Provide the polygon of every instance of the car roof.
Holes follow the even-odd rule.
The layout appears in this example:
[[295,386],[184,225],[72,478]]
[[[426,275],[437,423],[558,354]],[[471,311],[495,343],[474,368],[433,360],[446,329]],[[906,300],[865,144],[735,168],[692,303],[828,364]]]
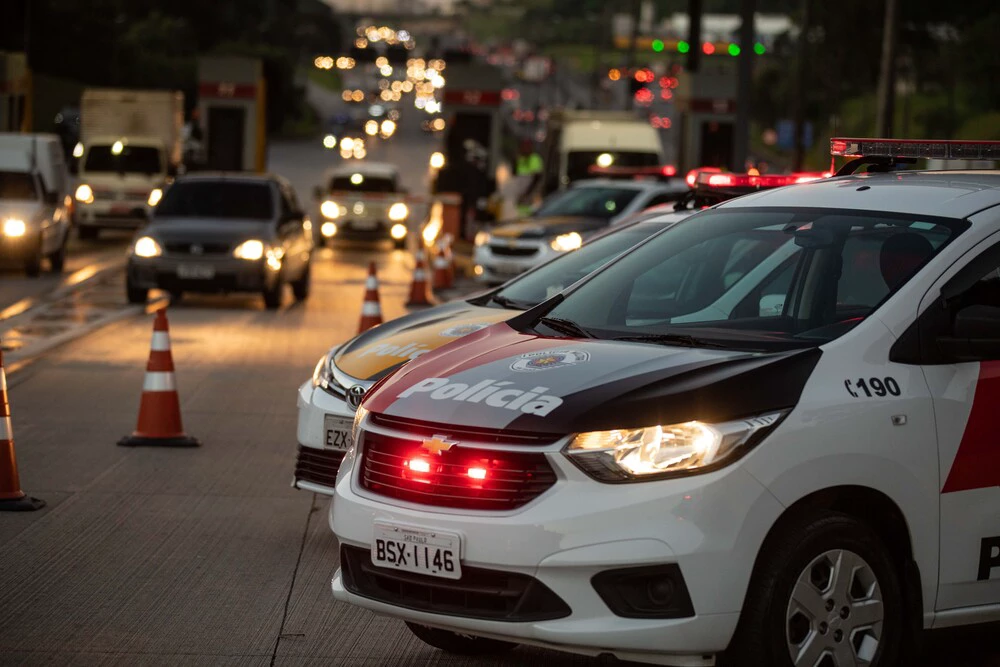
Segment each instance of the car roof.
[[328,179],[333,177],[358,173],[372,176],[389,178],[396,177],[399,171],[397,166],[391,163],[360,161],[336,166],[328,169],[324,172],[324,176]]
[[634,180],[606,178],[593,178],[591,179],[582,179],[574,182],[569,189],[593,187],[616,187],[622,189],[631,189],[640,191],[655,190],[671,191],[689,189],[682,179],[666,181],[656,180],[644,180],[640,179]]
[[967,171],[900,171],[885,173],[866,173],[818,180],[746,195],[721,204],[720,208],[758,207],[762,206],[854,209],[922,216],[965,218],[983,210],[1000,204],[1000,171],[971,170]]

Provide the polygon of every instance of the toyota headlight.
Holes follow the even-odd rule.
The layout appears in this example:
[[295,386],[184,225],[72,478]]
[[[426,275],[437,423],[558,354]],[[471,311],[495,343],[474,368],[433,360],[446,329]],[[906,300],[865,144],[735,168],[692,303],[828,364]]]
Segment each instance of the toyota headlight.
[[236,247],[233,252],[233,257],[249,260],[259,260],[265,255],[265,246],[263,242],[255,239],[251,239],[243,242]]
[[16,238],[23,237],[27,231],[27,226],[25,220],[18,218],[9,218],[4,220],[2,228],[3,235],[9,238]]
[[94,197],[92,188],[86,184],[80,184],[75,192],[75,197],[77,201],[88,204],[93,203]]
[[314,388],[318,387],[327,390],[336,383],[333,377],[332,368],[333,350],[331,352],[321,357],[314,370],[312,378],[312,385]]
[[409,210],[405,203],[398,202],[389,207],[388,216],[391,221],[398,222],[405,220],[409,214]]
[[482,246],[487,244],[491,240],[491,236],[488,232],[480,231],[475,235],[474,242],[475,246]]
[[322,203],[320,207],[321,214],[326,218],[331,219],[335,219],[339,217],[340,213],[340,207],[336,202],[328,200]]
[[163,196],[163,192],[161,188],[154,188],[150,193],[147,202],[148,206],[153,207],[157,206]]
[[564,451],[568,458],[590,476],[601,482],[620,482],[643,481],[713,470],[740,456],[754,446],[775,427],[786,413],[776,412],[751,418],[719,423],[708,423],[697,421],[643,428],[588,432],[576,435]]
[[162,248],[156,240],[148,236],[144,236],[137,239],[132,249],[133,254],[142,258],[152,258],[162,255]]
[[566,234],[560,235],[554,238],[550,243],[551,248],[558,252],[568,252],[580,248],[582,244],[582,238],[580,234],[576,232],[571,232]]

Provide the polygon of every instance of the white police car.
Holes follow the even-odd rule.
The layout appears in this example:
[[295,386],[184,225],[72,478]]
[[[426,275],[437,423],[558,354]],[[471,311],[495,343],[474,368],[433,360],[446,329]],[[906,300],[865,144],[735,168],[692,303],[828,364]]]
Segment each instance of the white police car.
[[1000,619],[1000,448],[996,443],[1000,357],[1000,173],[895,171],[895,164],[913,158],[1000,159],[1000,143],[836,139],[833,154],[858,157],[844,171],[868,164],[867,172],[745,196],[691,216],[540,305],[414,360],[373,388],[356,415],[353,445],[339,473],[329,521],[341,544],[340,565],[332,583],[335,598],[403,619],[417,636],[444,650],[469,653],[503,650],[519,643],[658,664],[710,665],[719,657],[739,665],[909,665],[919,630]]

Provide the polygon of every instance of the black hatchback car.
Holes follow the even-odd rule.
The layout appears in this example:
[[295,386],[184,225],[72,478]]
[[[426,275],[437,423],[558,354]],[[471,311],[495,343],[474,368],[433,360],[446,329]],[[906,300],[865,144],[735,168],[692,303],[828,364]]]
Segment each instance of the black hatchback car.
[[296,300],[303,301],[309,296],[311,255],[314,246],[311,223],[301,208],[293,188],[285,179],[275,175],[200,173],[178,178],[164,193],[147,226],[138,231],[130,247],[127,271],[127,298],[130,303],[145,303],[150,289],[165,289],[176,299],[184,292],[260,292],[268,309],[277,309],[281,304],[285,285],[290,284]]

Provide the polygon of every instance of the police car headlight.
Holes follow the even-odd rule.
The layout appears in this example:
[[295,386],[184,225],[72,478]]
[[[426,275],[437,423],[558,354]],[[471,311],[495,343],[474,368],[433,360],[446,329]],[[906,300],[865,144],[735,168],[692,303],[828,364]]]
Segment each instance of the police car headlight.
[[571,232],[566,234],[560,235],[554,238],[550,243],[551,248],[558,252],[568,252],[580,248],[582,244],[582,238],[580,234],[576,232]]
[[328,389],[334,381],[330,365],[332,362],[332,354],[329,353],[320,358],[314,370],[312,377],[312,385],[314,388],[319,387],[324,389]]
[[491,237],[489,233],[484,231],[480,231],[475,235],[474,242],[475,246],[482,246],[486,244],[490,241]]
[[645,481],[714,470],[738,458],[764,438],[784,418],[785,412],[773,412],[756,417],[720,423],[708,423],[697,421],[642,428],[578,433],[564,450],[568,458],[590,476],[601,482]]

